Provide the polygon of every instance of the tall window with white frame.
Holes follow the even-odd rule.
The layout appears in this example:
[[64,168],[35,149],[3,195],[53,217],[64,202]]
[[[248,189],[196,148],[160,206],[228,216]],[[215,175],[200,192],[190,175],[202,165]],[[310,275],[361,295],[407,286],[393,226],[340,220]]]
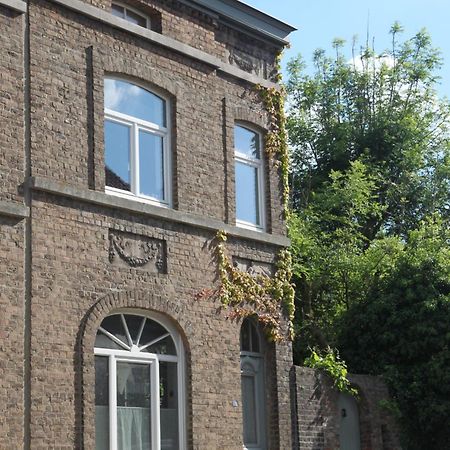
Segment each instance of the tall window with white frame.
[[241,364],[241,380],[242,402],[243,424],[243,440],[245,449],[260,450],[266,450],[267,446],[266,441],[266,417],[265,408],[264,357],[261,339],[259,332],[255,324],[252,320],[247,318],[243,322],[241,328],[240,340],[241,350],[240,354]]
[[264,192],[263,161],[262,154],[262,138],[261,134],[243,125],[237,124],[234,129],[235,163],[236,217],[236,224],[239,226],[256,230],[261,231],[265,229]]
[[161,316],[145,316],[124,312],[105,317],[98,330],[95,343],[95,412],[96,450],[181,450],[185,448],[184,411],[184,378],[183,347],[181,338],[174,328]]
[[105,146],[105,178],[106,192],[112,194],[164,206],[171,206],[171,180],[170,141],[168,107],[168,103],[166,99],[137,85],[124,80],[113,78],[105,78],[104,83],[105,120],[104,124]]

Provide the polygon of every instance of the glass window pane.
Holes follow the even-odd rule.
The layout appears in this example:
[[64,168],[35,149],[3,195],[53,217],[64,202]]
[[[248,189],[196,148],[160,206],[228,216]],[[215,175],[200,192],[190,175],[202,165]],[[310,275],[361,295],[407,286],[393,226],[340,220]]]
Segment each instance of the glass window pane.
[[257,444],[257,429],[256,408],[255,385],[255,378],[251,376],[242,375],[242,399],[243,421],[243,436],[245,445]]
[[146,18],[127,9],[126,12],[126,20],[134,24],[138,25],[142,27],[146,27],[147,23]]
[[[104,319],[101,324],[101,327],[112,334],[119,339],[128,346],[128,342],[121,318],[119,314],[109,316]],[[105,348],[125,350],[120,346],[113,341],[100,330],[98,330],[95,343],[95,347],[100,348]]]
[[117,362],[117,412],[118,450],[151,450],[151,396],[150,373],[150,365],[124,362]]
[[115,4],[112,4],[111,7],[111,11],[113,15],[119,17],[124,18],[125,16],[125,11],[123,7]]
[[254,324],[250,322],[251,332],[252,343],[251,350],[253,352],[259,353],[260,349],[259,348],[259,337],[258,332],[255,325]]
[[146,348],[144,351],[149,353],[167,355],[176,355],[176,349],[173,340],[171,336],[167,336],[167,337],[159,341],[153,345]]
[[238,153],[242,153],[249,157],[259,159],[261,158],[260,151],[260,143],[259,134],[247,129],[240,126],[235,126],[234,136],[235,144],[235,148]]
[[124,315],[128,328],[130,335],[132,339],[133,343],[137,345],[137,340],[140,328],[141,328],[142,322],[146,320],[144,317],[135,315],[130,315],[126,314],[128,315]]
[[130,178],[130,127],[112,121],[106,120],[104,125],[105,137],[105,169],[106,185],[112,187],[127,191],[131,191]]
[[247,222],[256,225],[260,225],[259,199],[258,184],[258,172],[257,168],[248,165],[237,161],[236,164],[236,217],[238,220]]
[[159,369],[160,375],[160,403],[161,407],[160,411],[161,441],[161,449],[168,450],[178,450],[179,446],[178,441],[178,403],[177,364],[168,362],[160,361]]
[[139,193],[159,200],[164,200],[164,174],[163,137],[140,130],[139,133],[139,168],[140,180]]
[[[161,325],[153,320],[147,319],[140,341],[139,346],[142,347],[168,333],[168,331]],[[151,353],[167,354],[172,355],[176,355],[175,344],[174,346],[173,340],[169,335],[167,337],[159,341],[155,344],[143,350],[143,351]]]
[[104,94],[105,108],[109,109],[164,127],[166,126],[166,108],[165,101],[158,96],[138,86],[121,80],[109,79],[105,79],[104,90]]
[[250,351],[250,324],[249,320],[245,319],[242,325],[241,330],[241,334],[240,338],[241,342],[241,351]]
[[96,450],[109,450],[109,372],[108,357],[99,356],[95,356],[95,419],[96,441]]

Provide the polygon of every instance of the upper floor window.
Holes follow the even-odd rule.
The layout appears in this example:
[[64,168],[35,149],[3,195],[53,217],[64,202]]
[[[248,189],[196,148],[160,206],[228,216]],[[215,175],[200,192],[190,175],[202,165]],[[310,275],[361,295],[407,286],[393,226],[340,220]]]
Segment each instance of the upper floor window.
[[147,28],[151,29],[151,22],[150,18],[141,13],[122,4],[117,2],[113,2],[111,6],[111,10],[112,14],[116,16],[124,19],[131,23]]
[[125,81],[106,77],[104,86],[105,116],[104,130],[105,134],[105,183],[107,192],[131,198],[138,198],[160,205],[170,205],[171,194],[170,189],[170,166],[169,133],[167,101],[155,94],[138,86]]
[[235,153],[235,175],[236,205],[236,223],[240,226],[260,230],[264,229],[264,185],[263,174],[262,143],[261,134],[250,129],[240,125],[236,125],[234,131]]

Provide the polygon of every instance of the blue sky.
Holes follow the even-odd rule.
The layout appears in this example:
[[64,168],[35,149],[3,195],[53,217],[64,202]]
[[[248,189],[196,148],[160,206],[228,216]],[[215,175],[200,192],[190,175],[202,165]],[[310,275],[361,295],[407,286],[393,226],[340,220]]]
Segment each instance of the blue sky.
[[322,48],[331,52],[331,41],[336,37],[344,38],[348,44],[346,48],[350,59],[352,37],[357,34],[360,42],[365,42],[368,26],[370,38],[375,37],[375,49],[380,52],[389,47],[390,37],[388,33],[391,26],[397,19],[405,29],[403,36],[407,39],[424,27],[430,32],[434,46],[440,49],[444,58],[444,65],[440,71],[441,83],[437,92],[450,98],[450,0],[264,0],[242,0],[246,3],[295,26],[299,30],[291,36],[291,49],[285,52],[284,67],[287,60],[300,53],[310,66],[312,53],[317,48]]

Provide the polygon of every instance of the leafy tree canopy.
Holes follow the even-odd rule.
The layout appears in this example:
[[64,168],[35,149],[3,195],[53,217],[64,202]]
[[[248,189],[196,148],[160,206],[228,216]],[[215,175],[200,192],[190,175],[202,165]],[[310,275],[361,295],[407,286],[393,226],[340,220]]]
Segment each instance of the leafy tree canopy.
[[336,54],[332,59],[322,50],[317,50],[314,57],[315,75],[305,75],[304,64],[299,56],[289,64],[290,77],[287,84],[290,108],[288,118],[288,130],[293,151],[292,168],[293,203],[295,208],[302,208],[310,203],[312,194],[325,189],[334,171],[346,172],[354,161],[365,164],[376,182],[377,201],[383,210],[382,214],[367,218],[361,225],[363,234],[372,240],[379,232],[404,235],[429,213],[438,211],[447,218],[450,213],[450,174],[449,129],[450,105],[438,99],[435,92],[436,72],[442,63],[438,51],[432,47],[429,35],[424,30],[400,45],[396,40],[401,27],[396,23],[392,28],[392,49],[378,56],[368,45],[349,63],[341,53],[342,41],[337,39],[333,44]]
[[[449,323],[450,248],[449,233],[450,209],[450,104],[438,97],[435,91],[441,59],[424,30],[409,39],[399,43],[400,26],[396,23],[391,29],[392,48],[379,55],[367,44],[357,57],[354,43],[352,61],[347,61],[342,54],[343,41],[335,39],[333,58],[320,49],[314,55],[314,75],[308,75],[300,57],[290,62],[287,86],[289,107],[287,120],[292,156],[291,186],[293,210],[290,223],[296,292],[296,339],[294,346],[296,364],[310,355],[309,347],[337,347],[349,366],[349,370],[384,375],[394,395],[402,417],[408,448],[440,448],[438,442],[450,441],[450,431],[441,424],[448,416],[450,401],[442,382],[448,383],[449,333],[445,328]],[[433,446],[414,446],[414,442],[434,442]]]

